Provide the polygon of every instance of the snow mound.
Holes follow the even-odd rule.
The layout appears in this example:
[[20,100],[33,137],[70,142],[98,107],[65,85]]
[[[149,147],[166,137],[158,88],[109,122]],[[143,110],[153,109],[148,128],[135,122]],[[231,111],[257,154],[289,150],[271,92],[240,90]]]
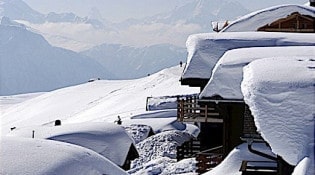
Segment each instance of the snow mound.
[[132,161],[131,170],[130,169],[131,172],[138,171],[141,169],[145,168],[146,169],[143,165],[152,160],[154,160],[163,157],[167,157],[172,159],[176,159],[177,151],[177,146],[179,146],[185,142],[189,140],[193,137],[189,134],[184,132],[174,130],[172,131],[166,131],[152,136],[137,144],[137,147],[140,157]]
[[178,174],[185,175],[197,175],[197,173],[192,173],[196,168],[196,160],[193,158],[188,159],[184,159],[178,162],[177,163],[175,159],[173,159],[166,157],[162,157],[150,161],[144,164],[143,168],[137,171],[133,170],[129,171],[130,174],[137,175],[157,175],[155,174],[164,175],[174,175]]
[[205,98],[214,96],[219,95],[224,98],[229,99],[243,99],[243,95],[241,91],[241,84],[243,77],[243,67],[247,65],[251,62],[255,60],[268,57],[272,57],[274,58],[279,57],[280,60],[282,56],[283,57],[303,57],[300,59],[305,59],[314,57],[315,53],[315,46],[289,46],[285,47],[256,47],[236,49],[230,50],[225,53],[216,64],[212,72],[211,78],[206,86],[200,95],[201,98]]
[[52,175],[56,174],[69,175],[92,175],[115,174],[128,174],[117,166],[109,161],[109,160],[90,150],[76,145],[54,141],[47,140],[12,137],[0,137],[1,147],[0,151],[1,159],[0,174],[9,174],[38,175]]
[[278,60],[278,59],[267,58],[254,61],[244,68],[244,78],[241,86],[245,101],[249,106],[254,117],[257,128],[261,135],[270,145],[273,152],[279,155],[291,165],[297,165],[300,161],[306,157],[310,157],[313,162],[310,167],[307,174],[314,174],[314,118],[315,100],[314,96],[315,92],[314,86],[315,78],[315,63],[314,59],[301,60],[285,59]]
[[89,122],[91,123],[66,124],[58,126],[37,126],[32,127],[20,128],[15,129],[9,133],[10,136],[14,136],[32,138],[33,136],[37,138],[53,140],[70,143],[84,147],[92,150],[107,158],[117,165],[122,166],[125,162],[130,148],[133,143],[133,141],[121,126],[111,123],[102,122],[104,123]]
[[133,139],[136,144],[142,141],[148,137],[151,135],[149,134],[153,134],[152,128],[151,127],[147,125],[136,124],[132,124],[129,126],[124,126],[124,128]]

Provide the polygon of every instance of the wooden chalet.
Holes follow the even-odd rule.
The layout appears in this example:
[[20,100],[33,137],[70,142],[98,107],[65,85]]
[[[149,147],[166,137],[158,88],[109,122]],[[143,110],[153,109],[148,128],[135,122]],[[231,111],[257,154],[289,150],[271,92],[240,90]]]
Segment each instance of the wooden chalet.
[[257,29],[257,31],[276,32],[290,32],[309,33],[314,33],[315,31],[315,17],[313,16],[300,14],[299,12],[294,12],[285,18],[283,18],[279,19],[269,24],[267,24]]

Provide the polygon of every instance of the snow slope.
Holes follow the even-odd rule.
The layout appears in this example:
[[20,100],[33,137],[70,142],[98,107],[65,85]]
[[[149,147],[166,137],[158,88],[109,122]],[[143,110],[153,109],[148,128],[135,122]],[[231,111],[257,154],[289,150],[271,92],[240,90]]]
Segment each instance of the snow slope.
[[146,105],[146,98],[150,96],[159,96],[176,95],[197,93],[199,90],[196,88],[185,87],[180,85],[179,78],[183,68],[176,65],[176,67],[168,68],[150,76],[139,79],[131,80],[112,81],[106,80],[98,80],[93,82],[65,88],[49,92],[21,103],[14,105],[7,109],[4,109],[1,119],[1,128],[4,133],[7,133],[11,127],[21,127],[33,125],[51,125],[56,119],[60,119],[64,123],[76,123],[88,121],[105,121],[114,122],[119,114],[123,120],[133,115],[139,114],[145,111]]
[[285,18],[286,17],[294,12],[298,12],[301,14],[306,15],[315,16],[315,9],[314,7],[299,5],[279,5],[281,6],[277,6],[271,7],[257,11],[254,12],[244,16],[234,21],[221,31],[222,32],[238,32],[253,31],[257,31],[258,28],[271,23],[281,18]]
[[74,52],[60,48],[52,47],[42,36],[29,31],[23,27],[17,26],[14,24],[10,24],[7,18],[2,18],[5,20],[5,24],[0,23],[0,74],[1,84],[0,95],[8,95],[34,92],[49,91],[59,88],[86,82],[91,78],[101,77],[99,78],[106,78],[109,74],[100,64],[85,56],[80,55]]
[[210,79],[204,90],[200,93],[200,97],[203,98],[211,97],[215,95],[219,95],[224,98],[229,99],[243,99],[243,95],[241,91],[241,84],[243,77],[243,67],[255,60],[268,57],[272,57],[276,59],[278,57],[298,57],[313,58],[315,54],[315,46],[289,46],[287,47],[256,47],[237,49],[227,51],[219,60],[216,64],[214,68]]
[[128,174],[107,159],[88,149],[71,144],[47,140],[11,137],[1,137],[0,140],[1,147],[0,152],[1,157],[0,168],[0,174],[14,175],[18,174],[29,175],[53,175],[57,174],[64,175],[92,175],[115,174],[119,175]]
[[314,34],[289,33],[273,32],[223,32],[221,33],[210,33],[196,34],[189,36],[186,43],[188,52],[187,60],[187,64],[182,76],[182,79],[191,78],[210,79],[212,70],[219,59],[224,53],[228,50],[239,48],[254,47],[279,46],[305,46],[309,45],[314,46],[315,44],[315,38]]
[[314,86],[315,78],[315,63],[314,59],[291,59],[288,56],[288,59],[279,59],[267,58],[254,61],[244,68],[244,78],[241,86],[245,101],[249,106],[254,118],[258,131],[269,144],[273,152],[279,155],[291,165],[297,165],[299,162],[308,157],[311,162],[308,167],[305,167],[309,175],[314,175],[314,118],[315,100],[314,96],[315,92]]

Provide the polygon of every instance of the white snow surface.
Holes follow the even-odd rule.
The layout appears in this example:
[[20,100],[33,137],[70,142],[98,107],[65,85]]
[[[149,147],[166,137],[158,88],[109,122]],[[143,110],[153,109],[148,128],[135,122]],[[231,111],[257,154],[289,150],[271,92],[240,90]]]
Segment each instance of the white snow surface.
[[58,119],[65,123],[77,123],[89,121],[105,121],[114,122],[119,114],[124,124],[124,119],[129,118],[134,115],[145,112],[146,100],[147,96],[159,96],[176,95],[197,93],[199,90],[196,88],[185,87],[180,85],[179,78],[182,71],[181,67],[177,66],[163,70],[150,76],[139,79],[131,80],[121,80],[117,81],[99,80],[93,82],[65,88],[46,93],[35,98],[22,102],[2,111],[1,122],[1,131],[5,134],[9,132],[9,128],[14,127],[20,128],[20,127],[36,125],[49,125]]
[[[170,131],[166,131],[152,136],[148,138],[137,144],[137,148],[139,152],[140,157],[132,161],[131,170],[129,170],[129,174],[143,174],[145,171],[148,174],[159,174],[164,170],[158,166],[154,166],[156,161],[159,161],[161,165],[161,159],[172,159],[174,160],[164,162],[165,164],[176,163],[177,147],[194,137],[188,133],[175,130]],[[186,168],[186,172],[191,172],[192,169],[194,169],[194,165],[192,168]],[[163,164],[164,168],[167,166]],[[183,171],[182,173],[184,173],[184,169]]]
[[199,136],[200,130],[196,125],[185,123],[177,121],[177,109],[167,109],[169,110],[148,111],[144,112],[141,114],[133,116],[129,119],[125,120],[122,125],[128,126],[136,124],[141,125],[147,125],[151,127],[153,132],[156,133],[160,133],[165,131],[176,130],[182,131],[187,133],[195,137]]
[[286,47],[256,47],[236,49],[230,50],[226,52],[219,60],[213,69],[211,77],[208,83],[204,89],[200,94],[201,98],[211,97],[216,95],[220,95],[222,97],[226,99],[243,99],[243,95],[241,91],[241,84],[243,77],[243,67],[247,65],[251,62],[258,59],[270,57],[277,58],[281,59],[281,57],[294,57],[294,59],[298,59],[297,57],[301,57],[300,59],[305,59],[314,57],[315,53],[315,46],[288,46]]
[[[224,160],[216,167],[210,171],[206,173],[203,174],[206,175],[234,175],[240,175],[243,174],[239,171],[243,160],[252,161],[270,161],[270,160],[252,153],[248,150],[247,145],[247,143],[243,143],[232,150]],[[263,143],[253,143],[253,149],[254,149],[272,156],[276,156],[271,151],[269,147],[265,146],[267,145]]]
[[285,18],[286,17],[294,12],[298,12],[301,14],[306,15],[315,16],[315,8],[310,6],[299,5],[289,4],[285,4],[287,5],[283,5],[275,6],[271,7],[257,11],[254,12],[244,16],[234,21],[221,31],[222,32],[238,32],[253,31],[257,31],[258,28],[271,23],[281,18]]
[[95,152],[85,148],[78,146],[66,143],[48,140],[12,137],[0,137],[0,144],[1,147],[0,152],[1,157],[0,168],[0,174],[14,175],[18,174],[29,175],[53,175],[57,174],[64,175],[94,175],[113,174],[122,175],[127,173],[105,158]]
[[67,124],[63,124],[59,126],[33,126],[24,128],[20,128],[15,129],[8,134],[10,136],[32,138],[34,131],[34,137],[37,138],[53,140],[69,143],[81,146],[92,150],[107,158],[111,161],[117,165],[122,166],[127,158],[128,152],[130,148],[133,143],[133,141],[121,126],[117,125],[113,123],[101,122],[88,122],[90,123]]
[[262,136],[270,145],[273,152],[283,157],[289,164],[296,165],[304,158],[309,157],[311,161],[310,166],[306,174],[314,175],[314,137],[315,91],[315,63],[314,59],[301,60],[287,59],[280,59],[267,58],[254,61],[244,68],[244,78],[241,86],[245,101],[249,106],[254,118],[258,131]]
[[182,79],[194,78],[203,79],[210,79],[212,70],[221,56],[228,50],[239,48],[252,47],[284,46],[315,46],[315,38],[314,34],[296,33],[267,32],[223,32],[221,33],[206,33],[190,35],[187,40],[186,44],[188,53],[187,64],[182,75]]

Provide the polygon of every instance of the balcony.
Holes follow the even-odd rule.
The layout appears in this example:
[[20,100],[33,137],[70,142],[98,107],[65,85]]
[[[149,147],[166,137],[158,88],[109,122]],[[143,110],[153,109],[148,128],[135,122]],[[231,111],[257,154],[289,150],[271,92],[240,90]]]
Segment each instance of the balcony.
[[196,122],[223,123],[223,119],[220,117],[219,113],[215,108],[214,106],[210,106],[206,104],[202,105],[198,105],[198,100],[196,96],[191,97],[190,95],[190,97],[186,97],[180,98],[177,99],[177,120],[181,122]]

